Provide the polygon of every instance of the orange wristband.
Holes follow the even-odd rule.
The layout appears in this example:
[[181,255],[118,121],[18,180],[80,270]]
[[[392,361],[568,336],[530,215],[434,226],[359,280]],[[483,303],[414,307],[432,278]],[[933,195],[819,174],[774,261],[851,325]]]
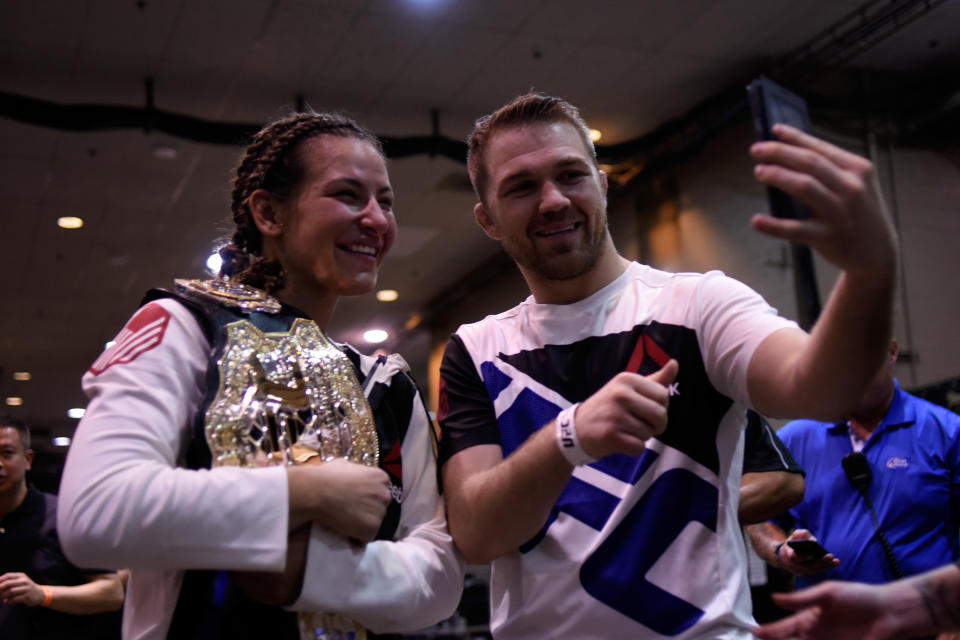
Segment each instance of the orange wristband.
[[40,585],[40,587],[43,591],[44,595],[44,598],[41,604],[42,607],[48,607],[51,605],[53,597],[52,590],[49,586],[44,585]]

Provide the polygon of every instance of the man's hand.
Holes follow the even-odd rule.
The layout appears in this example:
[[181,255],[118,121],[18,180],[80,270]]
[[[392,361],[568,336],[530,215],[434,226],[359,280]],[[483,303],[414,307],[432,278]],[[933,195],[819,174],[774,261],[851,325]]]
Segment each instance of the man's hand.
[[[478,445],[459,452],[448,460],[443,470],[448,523],[456,544],[470,563],[485,564],[515,549],[538,533],[546,521],[558,497],[570,480],[572,467],[558,445],[555,420],[550,420],[505,459],[499,445]],[[580,446],[592,457],[599,458],[612,453],[639,455],[645,451],[645,440],[664,431],[667,421],[668,387],[676,378],[680,365],[672,359],[658,371],[648,376],[631,373],[620,373],[576,408],[574,422]]]
[[759,214],[752,219],[753,228],[769,235],[796,243],[809,245],[830,262],[849,273],[878,277],[893,276],[896,262],[896,236],[884,206],[873,164],[866,159],[786,125],[778,124],[773,129],[780,141],[756,142],[751,148],[751,154],[758,163],[754,173],[760,182],[777,188],[805,202],[813,213],[807,220],[785,219]]
[[894,614],[893,603],[883,600],[881,587],[863,584],[829,581],[804,590],[787,594],[773,593],[774,600],[779,607],[799,612],[784,619],[754,629],[753,634],[764,640],[793,639],[806,640],[848,640],[854,638],[861,640],[886,640],[895,636],[896,623],[892,618]]
[[787,544],[791,540],[817,540],[807,529],[797,529],[790,534],[779,549],[777,555],[781,567],[795,575],[808,575],[829,570],[839,565],[841,561],[829,553],[819,558],[813,556],[800,554]]
[[330,530],[361,542],[367,542],[373,539],[379,529],[391,498],[389,477],[384,470],[374,467],[369,467],[341,459],[316,465],[306,464],[287,468],[291,507],[290,529],[294,529],[305,522],[313,520]]
[[754,143],[750,151],[757,163],[754,173],[760,182],[780,189],[804,202],[811,210],[811,216],[804,220],[775,218],[768,215],[755,215],[751,221],[755,229],[772,236],[811,247],[842,270],[809,336],[798,330],[780,330],[769,335],[755,350],[748,369],[748,389],[753,407],[767,415],[785,418],[811,418],[823,421],[836,421],[856,407],[884,359],[893,334],[893,297],[897,266],[897,241],[895,232],[887,216],[872,162],[789,126],[776,124],[773,132],[780,140]]
[[44,593],[41,587],[34,582],[30,577],[23,573],[15,572],[9,572],[0,576],[0,600],[6,604],[21,604],[31,607],[41,606],[44,599]]
[[599,458],[615,453],[639,456],[644,452],[646,440],[663,432],[667,425],[668,387],[676,378],[680,364],[672,359],[659,370],[647,376],[626,372],[618,374],[578,407],[574,418],[578,438],[584,450],[592,457]]

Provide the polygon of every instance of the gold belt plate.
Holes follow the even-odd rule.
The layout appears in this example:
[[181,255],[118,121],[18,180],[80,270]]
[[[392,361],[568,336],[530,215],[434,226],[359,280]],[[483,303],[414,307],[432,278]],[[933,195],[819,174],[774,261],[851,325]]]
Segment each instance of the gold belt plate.
[[[341,458],[369,466],[379,465],[379,443],[372,411],[347,356],[329,340],[313,321],[297,318],[288,332],[263,332],[245,319],[226,325],[226,343],[218,364],[220,383],[218,391],[205,416],[205,435],[215,466],[253,467],[315,463]],[[366,629],[342,614],[319,612],[300,612],[297,617],[301,638],[315,640],[367,640]]]
[[226,344],[218,363],[220,382],[219,389],[205,416],[205,433],[215,466],[262,466],[301,463],[315,457],[322,461],[344,458],[368,466],[379,465],[378,438],[372,412],[348,357],[328,339],[313,321],[297,318],[287,332],[265,333],[245,319],[226,325]]

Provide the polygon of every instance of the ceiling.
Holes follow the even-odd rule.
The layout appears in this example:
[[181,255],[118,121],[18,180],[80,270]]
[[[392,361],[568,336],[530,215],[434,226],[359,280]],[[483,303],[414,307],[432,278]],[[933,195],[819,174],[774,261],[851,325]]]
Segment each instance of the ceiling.
[[[824,63],[921,75],[960,69],[960,0],[877,2],[858,0],[673,0],[669,2],[602,0],[8,0],[0,4],[0,89],[8,103],[11,95],[66,105],[113,105],[141,109],[149,102],[145,79],[151,78],[153,109],[214,122],[259,124],[289,112],[298,99],[315,109],[347,111],[382,136],[428,136],[433,132],[462,141],[476,118],[530,88],[561,95],[579,106],[591,125],[603,131],[602,145],[648,136],[706,99],[812,49],[799,48],[827,30],[853,27],[885,7],[903,7],[872,40],[862,34],[841,43],[844,54]],[[174,277],[201,277],[205,259],[227,225],[230,172],[242,149],[238,146],[195,142],[142,124],[102,123],[106,130],[63,131],[65,119],[27,125],[23,118],[0,112],[0,162],[4,250],[0,255],[0,277],[6,301],[0,320],[0,397],[22,396],[24,405],[10,409],[30,422],[41,438],[70,434],[75,424],[64,412],[84,403],[78,379],[128,317],[147,288],[168,285]],[[471,215],[473,200],[462,161],[421,153],[390,161],[390,173],[398,198],[399,240],[383,267],[380,285],[400,291],[399,301],[381,304],[372,295],[342,301],[330,332],[362,346],[361,331],[377,324],[396,333],[413,313],[421,311],[500,250],[477,229]],[[83,217],[84,228],[67,232],[55,224],[63,214]],[[13,381],[14,371],[31,371],[30,382]]]

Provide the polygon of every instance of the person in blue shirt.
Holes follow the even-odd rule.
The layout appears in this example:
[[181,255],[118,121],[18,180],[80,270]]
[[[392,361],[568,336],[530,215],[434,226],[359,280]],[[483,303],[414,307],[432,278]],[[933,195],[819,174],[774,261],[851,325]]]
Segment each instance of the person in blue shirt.
[[[958,531],[960,527],[960,416],[901,390],[892,373],[899,349],[893,340],[887,360],[866,393],[860,405],[845,421],[832,424],[810,420],[791,421],[778,434],[807,473],[805,498],[787,513],[747,529],[756,550],[764,559],[797,575],[799,589],[826,580],[842,580],[878,584],[927,571],[958,559]],[[786,541],[806,538],[817,539],[829,553],[821,558],[798,554]]]

